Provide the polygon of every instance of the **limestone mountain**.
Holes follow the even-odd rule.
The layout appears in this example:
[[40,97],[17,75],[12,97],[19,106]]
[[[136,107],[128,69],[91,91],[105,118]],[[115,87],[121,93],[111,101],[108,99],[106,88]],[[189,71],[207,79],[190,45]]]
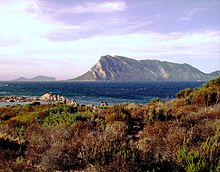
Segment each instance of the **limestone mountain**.
[[38,82],[51,81],[55,81],[57,80],[53,77],[46,76],[40,75],[32,78],[28,78],[30,79],[23,77],[19,77],[18,79],[12,80],[14,81],[25,82],[29,81],[30,82]]
[[181,64],[168,62],[164,61],[154,60],[137,60],[125,57],[119,56],[113,56],[107,55],[101,57],[97,64],[91,68],[88,72],[72,80],[87,81],[101,81],[105,80],[114,81],[160,81],[164,80],[171,81],[205,81],[220,75],[220,71],[212,72],[214,73],[208,74],[204,73],[199,70],[188,64]]

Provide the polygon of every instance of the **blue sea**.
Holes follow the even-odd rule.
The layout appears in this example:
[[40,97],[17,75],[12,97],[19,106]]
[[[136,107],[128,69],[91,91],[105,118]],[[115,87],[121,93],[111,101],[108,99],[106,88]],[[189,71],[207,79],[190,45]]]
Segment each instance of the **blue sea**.
[[200,87],[205,82],[0,82],[0,96],[27,96],[25,97],[34,96],[40,96],[47,92],[49,92],[65,96],[66,98],[75,99],[78,103],[83,104],[94,104],[99,105],[101,101],[106,101],[110,104],[121,103],[125,102],[145,104],[146,103],[153,98],[158,98],[162,100],[169,100],[175,98],[175,96],[179,91],[188,87],[191,88]]

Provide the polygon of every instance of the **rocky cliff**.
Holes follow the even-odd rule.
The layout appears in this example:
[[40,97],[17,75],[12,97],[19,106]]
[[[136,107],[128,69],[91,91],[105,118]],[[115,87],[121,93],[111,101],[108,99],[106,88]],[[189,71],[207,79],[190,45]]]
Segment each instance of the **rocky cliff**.
[[199,70],[188,64],[181,64],[168,62],[164,61],[154,60],[140,60],[140,61],[133,59],[125,57],[119,56],[111,56],[107,55],[101,57],[97,64],[91,68],[88,72],[72,80],[99,81],[99,80],[122,81],[158,81],[162,80],[175,81],[204,81],[209,80],[215,77],[220,75],[220,71],[212,72],[214,73],[208,74],[204,73]]

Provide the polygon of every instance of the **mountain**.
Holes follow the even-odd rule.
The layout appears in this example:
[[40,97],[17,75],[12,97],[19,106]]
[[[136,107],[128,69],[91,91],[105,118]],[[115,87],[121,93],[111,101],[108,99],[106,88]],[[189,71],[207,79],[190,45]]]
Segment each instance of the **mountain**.
[[97,81],[101,80],[120,81],[161,81],[165,80],[170,81],[204,81],[209,80],[217,76],[220,76],[220,70],[209,74],[204,73],[199,70],[188,64],[181,64],[168,62],[164,61],[154,60],[140,60],[140,61],[133,59],[125,57],[119,56],[113,56],[107,55],[101,57],[99,61],[86,73],[76,78],[71,80],[88,81]]
[[47,81],[55,81],[57,80],[53,77],[51,77],[40,75],[29,79],[24,77],[21,77],[17,79],[13,80],[14,81],[18,81],[25,82],[29,81],[30,82],[38,82],[42,81],[40,82],[44,81],[42,82]]

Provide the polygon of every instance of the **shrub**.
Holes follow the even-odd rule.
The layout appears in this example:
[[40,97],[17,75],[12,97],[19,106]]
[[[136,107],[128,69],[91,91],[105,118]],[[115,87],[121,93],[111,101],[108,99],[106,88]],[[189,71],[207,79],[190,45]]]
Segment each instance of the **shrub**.
[[219,87],[220,83],[220,77],[216,77],[218,78],[215,78],[209,81],[202,85],[204,86],[201,87],[206,88],[207,88],[214,85],[218,85]]
[[0,145],[0,169],[7,171],[72,171],[76,170],[93,171],[125,171],[123,172],[135,171],[220,171],[220,147],[219,130],[216,131],[220,121],[220,93],[219,80],[209,83],[207,87],[195,89],[193,91],[187,90],[181,92],[177,99],[166,102],[162,102],[156,99],[145,105],[131,104],[121,104],[105,107],[93,109],[85,106],[80,106],[76,107],[58,103],[54,104],[40,105],[32,105],[29,109],[28,105],[13,106],[7,107],[0,107]]
[[203,143],[201,145],[198,149],[189,151],[188,149],[185,141],[181,149],[179,149],[178,154],[178,159],[180,163],[185,170],[185,171],[190,172],[210,171],[213,172],[218,171],[220,168],[220,130],[218,130],[214,136],[210,137],[208,137],[206,141]]
[[38,106],[42,103],[38,102],[33,102],[28,105],[30,106]]
[[153,104],[161,102],[162,101],[158,98],[153,98],[146,104]]
[[189,95],[192,91],[192,89],[191,88],[187,88],[183,90],[182,90],[178,93],[176,94],[176,98],[180,98],[178,99],[182,98],[185,98],[189,96]]
[[63,124],[70,125],[77,121],[87,121],[88,117],[82,114],[78,113],[71,114],[63,112],[61,113],[48,113],[50,114],[43,119],[43,124],[50,125],[54,125]]

